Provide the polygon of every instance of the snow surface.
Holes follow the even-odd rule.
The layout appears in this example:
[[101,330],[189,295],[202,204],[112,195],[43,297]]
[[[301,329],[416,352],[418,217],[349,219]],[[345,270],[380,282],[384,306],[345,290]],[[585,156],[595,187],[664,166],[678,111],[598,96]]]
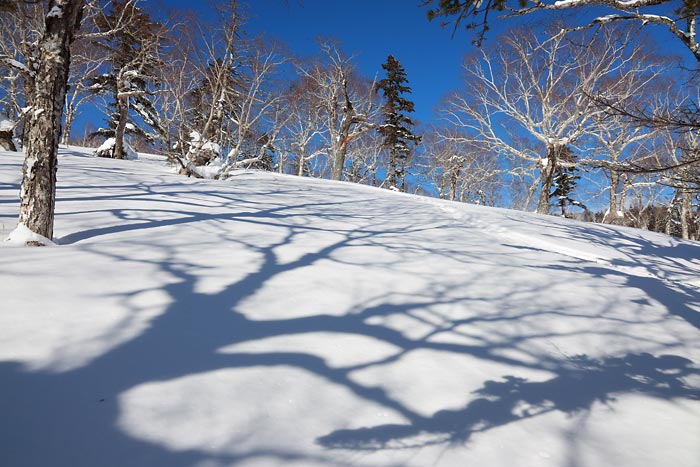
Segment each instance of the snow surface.
[[12,130],[15,128],[15,124],[13,121],[6,119],[0,119],[0,131],[7,131]]
[[[440,201],[349,184],[247,171],[237,172],[227,181],[198,180],[175,175],[156,158],[125,161],[90,157],[87,150],[68,148],[61,152],[55,233],[58,248],[27,248],[4,243],[0,250],[0,466],[434,466],[669,466],[700,466],[700,245],[642,231]],[[22,155],[0,152],[0,234],[5,238],[16,226]]]

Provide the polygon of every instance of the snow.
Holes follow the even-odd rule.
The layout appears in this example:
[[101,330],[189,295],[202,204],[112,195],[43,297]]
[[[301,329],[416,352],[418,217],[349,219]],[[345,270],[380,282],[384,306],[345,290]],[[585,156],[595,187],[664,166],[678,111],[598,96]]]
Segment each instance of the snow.
[[51,246],[56,245],[49,239],[33,232],[23,224],[19,223],[17,226],[4,240],[7,244],[24,246],[28,242],[38,242],[46,246]]
[[189,134],[189,135],[191,142],[198,142],[201,140],[201,136],[200,133],[195,130],[192,130]]
[[201,150],[208,150],[217,155],[221,153],[221,148],[219,144],[214,142],[208,141],[201,146]]
[[554,2],[554,7],[557,8],[568,8],[577,5],[581,3],[581,0],[558,0]]
[[623,18],[623,17],[619,15],[612,14],[610,15],[606,15],[598,17],[593,20],[593,23],[605,23]]
[[57,5],[54,5],[52,9],[48,12],[46,17],[49,18],[55,17],[60,19],[63,15],[63,11],[61,7]]
[[223,164],[221,160],[217,158],[213,158],[209,165],[203,166],[192,166],[190,169],[201,177],[207,179],[214,179],[222,173],[223,169]]
[[2,61],[7,65],[21,71],[22,72],[31,74],[31,72],[28,67],[24,64],[14,59],[12,59],[8,57],[3,57]]
[[[90,157],[90,149],[61,148],[54,248],[26,248],[1,242],[0,319],[0,464],[14,467],[56,465],[145,466],[542,466],[698,467],[700,456],[700,245],[644,231],[430,199],[350,184],[250,171],[233,172],[226,182],[177,176],[156,156],[129,161]],[[0,158],[0,235],[6,237],[16,224],[22,155],[2,152]]]
[[[99,157],[109,157],[106,155],[111,154],[116,143],[116,139],[114,137],[110,137],[105,140],[98,148],[94,150],[93,154]],[[123,141],[123,148],[128,160],[133,160],[138,159],[139,155],[126,141]]]
[[7,119],[0,119],[0,131],[9,131],[14,129],[15,128],[15,124],[14,122]]

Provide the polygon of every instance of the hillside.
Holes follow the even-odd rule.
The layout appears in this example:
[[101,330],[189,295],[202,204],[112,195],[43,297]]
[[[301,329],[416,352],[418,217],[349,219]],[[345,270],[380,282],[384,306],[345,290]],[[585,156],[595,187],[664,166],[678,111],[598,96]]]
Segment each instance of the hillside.
[[[700,245],[642,231],[434,200],[345,183],[243,171],[226,181],[196,180],[176,175],[156,158],[122,161],[92,158],[76,147],[61,150],[55,235],[58,246],[28,249],[6,241],[0,248],[0,465],[9,467],[296,466],[635,466],[700,467]],[[16,226],[22,158],[19,154],[0,152],[0,241]]]

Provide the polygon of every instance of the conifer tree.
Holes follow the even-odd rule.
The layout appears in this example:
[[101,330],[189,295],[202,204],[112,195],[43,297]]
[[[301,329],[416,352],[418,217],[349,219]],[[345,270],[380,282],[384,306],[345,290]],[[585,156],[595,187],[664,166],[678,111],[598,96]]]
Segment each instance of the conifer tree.
[[550,199],[554,198],[560,210],[562,216],[566,218],[566,207],[569,205],[578,206],[586,210],[585,206],[571,197],[572,193],[576,187],[577,180],[581,178],[577,173],[577,169],[575,165],[575,156],[569,147],[564,147],[561,153],[561,159],[554,168],[553,181],[553,190],[550,195]]
[[377,130],[384,139],[384,146],[388,149],[389,157],[386,178],[386,185],[391,189],[402,189],[405,175],[406,164],[411,150],[410,143],[416,145],[420,143],[420,136],[414,135],[410,128],[414,123],[407,114],[414,111],[414,103],[403,95],[410,93],[411,89],[408,85],[407,74],[403,66],[390,54],[386,63],[381,66],[386,72],[386,77],[378,83],[378,89],[382,91],[385,101],[383,109],[384,122]]
[[[158,84],[157,76],[161,61],[159,56],[164,40],[164,29],[162,25],[152,20],[147,12],[140,8],[135,0],[112,0],[110,11],[96,19],[97,34],[93,45],[104,48],[109,66],[107,71],[90,77],[91,90],[96,94],[111,95],[110,107],[112,111],[108,119],[108,127],[98,130],[98,134],[116,139],[108,154],[99,154],[121,159],[126,157],[124,142],[125,134],[136,134],[151,142],[155,136],[143,129],[140,123],[142,121],[155,130],[156,134],[161,133],[158,116],[152,102],[153,90]],[[134,112],[141,117],[137,120],[131,118]]]

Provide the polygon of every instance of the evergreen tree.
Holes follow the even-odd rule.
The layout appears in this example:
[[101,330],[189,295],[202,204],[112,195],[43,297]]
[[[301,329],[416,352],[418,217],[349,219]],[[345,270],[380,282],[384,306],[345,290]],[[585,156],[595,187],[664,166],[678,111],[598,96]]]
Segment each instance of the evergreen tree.
[[[152,98],[159,81],[157,77],[161,62],[159,53],[164,41],[164,27],[156,22],[134,2],[126,0],[113,0],[109,11],[95,20],[95,27],[99,33],[93,43],[105,51],[109,70],[89,78],[91,91],[97,94],[106,94],[111,96],[110,107],[112,111],[108,119],[108,128],[98,129],[97,134],[114,138],[114,144],[106,156],[125,159],[124,134],[135,134],[150,142],[154,141],[154,135],[143,129],[142,122],[154,129],[157,135],[162,132]],[[141,118],[133,119],[133,112]]]
[[414,123],[407,114],[414,111],[414,103],[402,95],[411,93],[404,67],[390,54],[386,63],[381,66],[386,72],[386,77],[378,83],[378,89],[382,91],[385,101],[383,109],[384,123],[376,130],[384,137],[384,146],[388,149],[389,157],[386,179],[386,183],[389,188],[402,190],[407,160],[410,153],[410,144],[418,145],[421,140],[420,136],[414,135],[410,128]]
[[550,195],[550,199],[554,198],[561,211],[561,216],[566,217],[566,207],[569,205],[578,206],[586,210],[585,206],[571,197],[572,193],[576,187],[577,180],[581,178],[577,173],[577,169],[575,165],[575,155],[568,147],[564,147],[560,154],[561,159],[555,167],[553,178],[553,190]]

